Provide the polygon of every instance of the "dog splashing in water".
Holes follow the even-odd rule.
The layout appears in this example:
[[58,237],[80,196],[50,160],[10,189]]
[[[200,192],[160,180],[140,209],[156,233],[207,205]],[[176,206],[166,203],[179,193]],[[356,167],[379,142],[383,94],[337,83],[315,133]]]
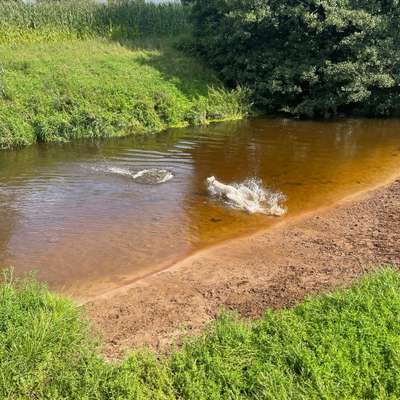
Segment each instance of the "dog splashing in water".
[[212,197],[219,199],[232,208],[243,210],[251,214],[260,213],[276,216],[283,216],[286,212],[285,208],[281,205],[287,198],[281,193],[272,191],[264,187],[263,186],[261,181],[254,178],[248,179],[242,183],[228,185],[219,181],[213,176],[207,178],[207,188]]

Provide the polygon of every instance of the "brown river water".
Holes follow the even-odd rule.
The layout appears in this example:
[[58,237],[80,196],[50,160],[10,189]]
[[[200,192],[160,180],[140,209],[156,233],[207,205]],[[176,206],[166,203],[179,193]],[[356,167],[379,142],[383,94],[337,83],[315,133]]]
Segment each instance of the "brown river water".
[[[339,199],[383,182],[400,171],[400,120],[343,120],[332,122],[316,122],[281,119],[255,119],[244,121],[218,124],[203,128],[177,129],[146,137],[117,139],[95,142],[35,146],[18,151],[0,151],[0,266],[13,266],[17,274],[33,270],[54,289],[85,299],[118,287],[158,270],[195,251],[224,240],[255,231],[303,212],[330,205]],[[287,214],[282,217],[248,213],[227,207],[208,195],[205,179],[211,175],[225,183],[241,182],[251,177],[261,178],[265,186],[286,195]],[[146,185],[135,181],[126,171],[134,173],[147,168],[163,168],[173,172],[174,178],[162,185]]]

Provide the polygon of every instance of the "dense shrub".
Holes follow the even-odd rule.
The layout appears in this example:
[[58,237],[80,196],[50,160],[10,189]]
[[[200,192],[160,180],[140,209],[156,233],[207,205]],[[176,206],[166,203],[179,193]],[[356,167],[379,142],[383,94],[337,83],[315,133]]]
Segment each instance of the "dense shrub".
[[282,111],[296,115],[317,116],[331,116],[342,112],[368,115],[391,116],[400,114],[400,5],[398,0],[310,0],[304,1],[286,0],[185,0],[190,6],[194,29],[194,47],[220,74],[232,87],[239,83],[253,89],[256,103],[263,111],[273,112]]

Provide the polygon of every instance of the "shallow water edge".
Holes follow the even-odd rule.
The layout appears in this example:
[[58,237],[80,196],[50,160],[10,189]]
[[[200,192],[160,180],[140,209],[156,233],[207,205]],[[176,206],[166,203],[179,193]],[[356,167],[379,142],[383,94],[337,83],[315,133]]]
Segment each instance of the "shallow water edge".
[[[322,122],[258,119],[187,130],[171,130],[165,134],[139,138],[128,138],[95,143],[78,143],[56,146],[40,146],[0,155],[0,258],[3,265],[14,265],[18,274],[37,268],[41,280],[47,281],[52,288],[79,298],[95,296],[122,286],[174,263],[190,254],[216,244],[275,225],[280,220],[269,215],[249,214],[229,207],[209,197],[205,179],[213,175],[221,182],[236,186],[250,177],[257,177],[267,189],[287,195],[285,220],[309,211],[330,206],[348,195],[368,189],[397,173],[400,162],[399,120],[349,120],[337,122]],[[155,169],[172,171],[174,178],[160,185],[144,185],[127,176],[103,172],[108,168],[135,172]]]

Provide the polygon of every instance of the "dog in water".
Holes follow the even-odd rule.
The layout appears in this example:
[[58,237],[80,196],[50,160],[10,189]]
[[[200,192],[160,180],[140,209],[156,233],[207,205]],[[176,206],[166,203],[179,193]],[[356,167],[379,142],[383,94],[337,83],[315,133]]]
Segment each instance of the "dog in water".
[[242,199],[244,196],[250,200],[256,200],[254,194],[251,190],[247,188],[241,188],[246,190],[240,190],[232,185],[228,185],[218,181],[214,176],[210,176],[212,177],[207,178],[207,183],[209,191],[214,195],[225,198],[226,200],[230,200],[234,201]]
[[279,194],[275,194],[266,190],[256,181],[246,181],[245,183],[232,185],[228,185],[218,181],[213,175],[207,179],[208,190],[212,196],[222,199],[224,201],[233,208],[245,210],[250,213],[261,213],[278,216],[285,214],[285,209],[280,206],[278,202],[284,198]]

